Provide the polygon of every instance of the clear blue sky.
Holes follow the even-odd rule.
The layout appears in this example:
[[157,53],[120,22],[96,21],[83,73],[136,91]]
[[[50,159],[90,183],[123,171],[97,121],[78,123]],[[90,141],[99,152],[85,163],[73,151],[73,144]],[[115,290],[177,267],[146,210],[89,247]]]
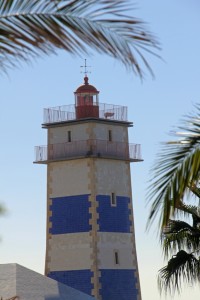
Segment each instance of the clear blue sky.
[[[95,54],[91,57],[87,57],[89,65],[92,65],[92,72],[89,76],[91,84],[95,85],[100,92],[100,102],[110,103],[128,106],[129,120],[134,122],[134,128],[130,129],[129,142],[142,143],[142,151],[144,162],[132,165],[132,181],[137,248],[143,300],[152,300],[165,299],[160,297],[156,286],[157,270],[163,266],[163,259],[158,239],[155,232],[155,226],[147,235],[145,228],[148,211],[145,201],[145,197],[150,176],[149,172],[158,151],[160,142],[169,139],[168,132],[173,129],[183,115],[193,110],[193,104],[199,102],[200,94],[200,86],[199,82],[200,74],[200,37],[199,33],[200,23],[199,13],[200,9],[200,4],[198,0],[177,0],[173,1],[142,0],[137,4],[138,8],[134,15],[148,22],[148,27],[159,39],[163,49],[161,53],[163,61],[147,55],[156,76],[154,81],[148,74],[143,83],[131,73],[127,73],[121,64],[106,56]],[[0,232],[1,236],[0,253],[0,263],[16,262],[43,274],[45,251],[46,207],[46,167],[42,165],[33,165],[34,155],[34,146],[46,144],[46,131],[41,128],[43,108],[74,103],[73,91],[82,83],[83,79],[79,66],[83,64],[83,58],[72,57],[61,50],[57,56],[44,57],[29,65],[22,64],[21,68],[9,71],[9,78],[3,75],[0,80],[1,90],[0,128],[1,143],[0,170],[0,202],[5,203],[8,210],[7,216],[0,218]],[[184,300],[199,298],[199,290],[191,287],[183,291],[182,296],[173,298]]]

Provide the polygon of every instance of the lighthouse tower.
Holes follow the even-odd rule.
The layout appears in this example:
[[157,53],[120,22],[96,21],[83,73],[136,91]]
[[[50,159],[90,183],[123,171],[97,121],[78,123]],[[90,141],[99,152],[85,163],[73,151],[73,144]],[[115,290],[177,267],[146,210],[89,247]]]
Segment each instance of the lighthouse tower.
[[99,300],[140,300],[141,297],[135,244],[130,171],[130,163],[141,161],[140,145],[128,143],[128,128],[132,127],[132,123],[127,121],[127,108],[123,106],[99,103],[99,92],[94,86],[89,84],[89,79],[85,73],[84,82],[74,93],[76,104],[45,109],[43,128],[47,129],[48,145],[36,147],[36,163],[47,164],[47,226],[45,274],[49,277],[92,296]]

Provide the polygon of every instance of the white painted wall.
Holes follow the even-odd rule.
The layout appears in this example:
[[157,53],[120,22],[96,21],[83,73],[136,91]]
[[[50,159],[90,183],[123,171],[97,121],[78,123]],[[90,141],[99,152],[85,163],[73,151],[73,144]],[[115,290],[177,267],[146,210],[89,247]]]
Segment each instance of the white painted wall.
[[95,166],[96,188],[96,192],[98,196],[98,194],[105,195],[109,195],[113,192],[117,194],[115,195],[122,196],[126,196],[131,197],[130,192],[130,188],[129,183],[130,175],[129,170],[128,163],[124,161],[107,159],[98,159],[96,160],[95,161]]
[[64,143],[68,141],[68,131],[72,131],[71,132],[72,141],[78,141],[90,139],[87,131],[88,125],[88,123],[82,123],[84,124],[79,124],[63,126],[51,128],[47,129],[49,130],[49,144]]
[[[102,233],[98,233],[98,252],[99,268],[102,269],[135,269],[136,267],[136,258],[133,253],[132,234],[128,233],[114,233],[100,232]],[[116,251],[118,252],[119,260],[119,264],[115,264],[115,257],[114,252]]]
[[91,254],[92,256],[92,249],[91,245],[92,239],[88,232],[82,232],[84,233],[62,234],[56,235],[52,235],[49,245],[50,245],[50,253],[51,259],[48,265],[49,269],[53,271],[78,270],[91,269],[92,263]]
[[107,123],[89,122],[88,123],[84,123],[80,124],[79,123],[62,126],[61,126],[50,128],[48,130],[49,141],[48,142],[49,144],[64,143],[68,141],[68,131],[72,131],[71,132],[72,141],[80,141],[89,139],[93,139],[108,140],[108,131],[111,130],[112,132],[112,139],[113,141],[122,142],[128,142],[128,128],[125,126],[118,125],[110,123],[106,124]]
[[96,123],[96,124],[93,130],[94,132],[94,137],[95,139],[108,140],[108,131],[111,130],[112,132],[112,140],[118,142],[128,142],[127,137],[127,132],[128,128],[124,126],[115,125],[111,124],[113,123],[109,124]]
[[89,184],[88,179],[89,168],[88,166],[87,159],[76,159],[78,160],[73,160],[57,162],[52,163],[48,166],[49,172],[48,185],[51,191],[48,198],[55,197],[69,196],[76,195],[85,194],[89,194],[90,192],[88,185]]

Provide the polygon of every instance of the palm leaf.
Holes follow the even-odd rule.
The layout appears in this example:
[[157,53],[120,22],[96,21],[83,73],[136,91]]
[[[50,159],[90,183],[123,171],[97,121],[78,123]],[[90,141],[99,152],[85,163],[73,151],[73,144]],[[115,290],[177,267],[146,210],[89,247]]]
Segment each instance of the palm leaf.
[[187,223],[183,221],[175,220],[169,220],[168,224],[163,228],[163,232],[166,236],[166,234],[176,233],[184,231],[188,231],[192,233],[194,232],[194,228]]
[[80,55],[89,53],[89,47],[101,53],[107,54],[121,61],[127,68],[132,70],[141,77],[143,76],[143,71],[141,66],[142,62],[149,71],[152,72],[151,68],[141,52],[145,51],[156,54],[152,51],[158,47],[158,42],[146,29],[143,22],[135,18],[129,17],[126,12],[130,10],[130,7],[125,0],[99,0],[97,5],[96,0],[85,1],[85,0],[58,1],[42,0],[0,0],[0,66],[2,70],[7,70],[8,67],[14,66],[21,60],[28,60],[39,55],[54,53],[57,48],[65,49],[67,52]]
[[200,230],[196,229],[195,229],[185,222],[176,221],[177,223],[179,222],[183,224],[178,224],[178,226],[173,224],[173,229],[166,229],[166,231],[164,227],[164,231],[162,240],[164,253],[167,258],[182,249],[192,252],[190,251],[199,253],[200,243]]
[[151,208],[148,221],[149,226],[155,218],[159,211],[161,213],[160,220],[161,227],[166,226],[170,216],[174,214],[176,210],[181,204],[186,193],[190,194],[192,192],[190,187],[192,182],[195,186],[199,182],[200,172],[200,107],[196,106],[197,111],[195,116],[188,116],[185,120],[185,126],[181,127],[182,133],[174,133],[178,140],[171,142],[165,143],[163,148],[162,148],[154,167],[151,171],[153,180],[152,178],[149,189],[148,198],[151,203]]
[[191,183],[190,183],[189,187],[190,189],[193,193],[195,195],[200,199],[200,188],[193,182]]
[[181,285],[182,281],[188,284],[189,283],[194,283],[195,281],[199,281],[200,277],[199,278],[200,263],[198,259],[191,253],[188,253],[182,250],[170,259],[167,265],[163,268],[159,270],[158,285],[161,292],[164,290],[169,292],[172,294],[175,290],[179,292],[180,292]]
[[[178,207],[177,214],[178,215],[184,214],[184,216],[192,215],[193,223],[193,228],[198,228],[200,223],[200,208],[196,206],[192,205],[186,205],[185,203],[181,202],[180,202]],[[193,194],[194,194],[199,197],[199,189],[194,187],[192,189],[191,186],[189,188]]]

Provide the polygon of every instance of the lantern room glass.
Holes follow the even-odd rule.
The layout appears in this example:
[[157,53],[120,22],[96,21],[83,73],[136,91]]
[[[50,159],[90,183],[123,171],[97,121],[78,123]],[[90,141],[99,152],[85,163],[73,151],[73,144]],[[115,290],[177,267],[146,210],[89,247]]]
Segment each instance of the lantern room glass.
[[76,93],[75,96],[75,103],[76,115],[76,119],[89,118],[99,118],[99,103],[98,94],[94,93],[86,92],[84,93]]

